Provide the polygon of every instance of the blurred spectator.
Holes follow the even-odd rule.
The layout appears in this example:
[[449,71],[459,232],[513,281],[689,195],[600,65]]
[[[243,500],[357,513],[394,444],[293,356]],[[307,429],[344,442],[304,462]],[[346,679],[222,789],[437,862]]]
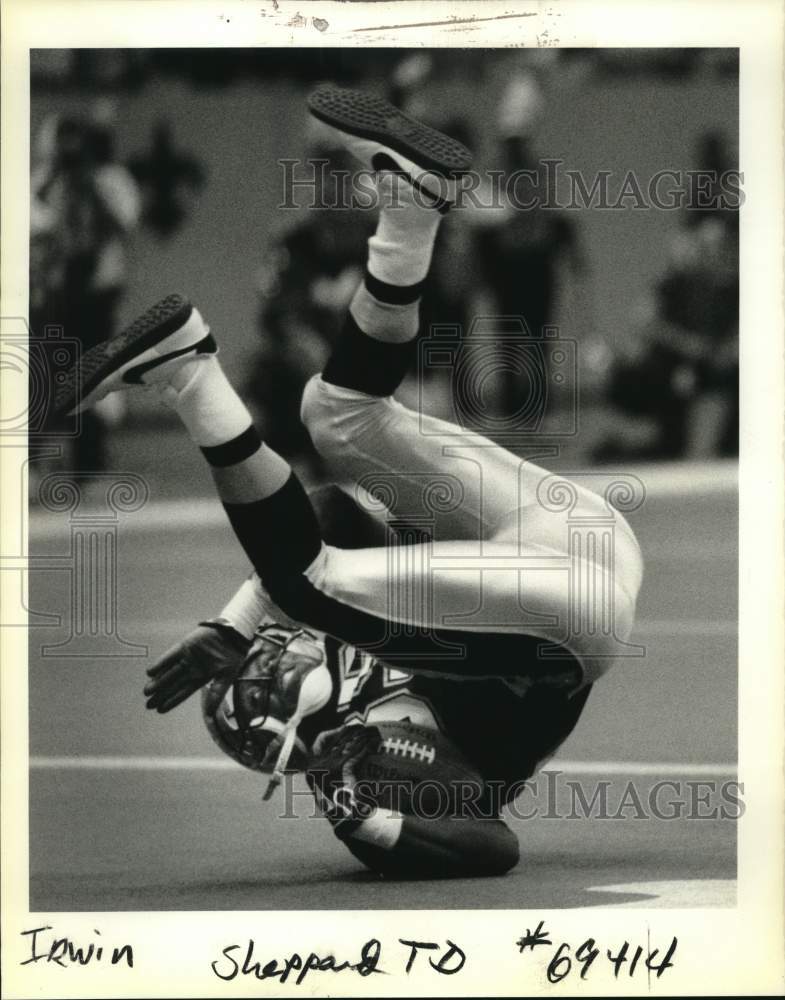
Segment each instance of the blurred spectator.
[[739,406],[738,318],[739,301],[738,236],[738,210],[724,206],[722,176],[735,165],[725,134],[710,130],[699,137],[696,153],[696,168],[704,174],[701,195],[702,207],[687,207],[681,219],[682,225],[673,242],[669,266],[654,288],[648,309],[642,310],[632,342],[634,347],[612,365],[608,399],[626,415],[647,419],[653,428],[648,441],[632,443],[635,438],[628,423],[625,443],[617,439],[606,440],[597,457],[700,458],[738,454]]
[[387,96],[392,103],[416,117],[424,111],[427,113],[427,105],[420,106],[420,97],[424,88],[433,75],[435,67],[433,55],[422,51],[415,51],[402,59],[393,70]]
[[202,188],[205,182],[206,171],[200,161],[189,153],[178,149],[174,142],[171,124],[165,119],[160,119],[154,127],[151,148],[148,154],[135,156],[129,163],[129,167],[141,190],[143,201],[142,221],[156,232],[160,238],[170,237],[179,227],[187,216],[190,202]]
[[[60,87],[96,87],[102,91],[138,88],[155,75],[165,75],[191,82],[201,87],[226,86],[243,79],[288,79],[308,83],[328,78],[349,84],[376,76],[389,79],[401,61],[399,48],[353,48],[350,58],[343,48],[195,48],[147,49],[83,48],[74,50],[38,49],[31,50],[31,77],[34,83],[53,82]],[[548,53],[547,58],[559,61],[560,73],[581,62],[594,77],[684,79],[700,74],[735,77],[738,72],[738,50],[733,48],[542,48],[527,53]],[[439,64],[438,71],[448,73],[454,65],[463,72],[467,49],[439,48],[426,50],[428,57]],[[479,57],[472,73],[482,73],[485,61]]]
[[[476,250],[470,221],[466,213],[453,211],[446,216],[441,225],[420,307],[420,327],[426,334],[432,325],[457,326],[466,331],[470,322],[473,292],[477,274]],[[387,97],[391,102],[418,119],[451,136],[472,150],[475,146],[475,138],[467,118],[458,116],[445,119],[435,114],[428,98],[428,84],[440,74],[461,72],[462,66],[450,66],[450,54],[414,52],[401,59],[392,72]],[[434,371],[422,371],[423,375],[432,378]],[[429,396],[434,395],[435,387],[430,385]],[[447,373],[441,368],[440,372],[446,379]]]
[[654,431],[645,445],[610,439],[602,447],[596,458],[696,458],[737,455],[739,416],[738,319],[738,228],[711,213],[685,227],[674,242],[671,265],[655,287],[650,306],[640,317],[632,349],[613,364],[608,399],[626,415],[649,419]]
[[700,206],[689,207],[685,210],[682,222],[685,226],[700,225],[709,215],[718,218],[726,227],[738,230],[738,213],[735,208],[726,207],[724,199],[727,195],[723,183],[723,176],[733,170],[735,158],[732,153],[728,140],[723,132],[711,130],[704,133],[699,138],[696,151],[696,168],[701,174]]
[[[139,219],[139,198],[136,184],[125,168],[115,161],[113,128],[108,121],[105,108],[97,107],[92,117],[51,117],[41,129],[31,181],[31,258],[30,319],[32,331],[40,335],[47,325],[62,327],[66,336],[78,339],[83,352],[115,331],[116,310],[127,279],[126,241]],[[75,443],[74,466],[78,471],[95,472],[104,468],[105,428],[106,415],[99,410],[83,414],[81,433]]]
[[[267,255],[260,279],[261,306],[259,320],[260,342],[246,390],[257,410],[263,435],[275,449],[288,456],[306,455],[315,461],[313,450],[299,417],[300,398],[307,379],[322,368],[342,326],[348,305],[361,279],[366,255],[366,242],[375,225],[375,215],[369,211],[354,210],[347,207],[306,209],[301,220],[274,240]],[[355,169],[346,152],[316,146],[311,148],[310,159],[329,159],[328,170],[314,170],[314,177],[326,187],[317,186],[314,203],[333,206],[341,201],[336,185],[341,182],[341,172]]]
[[[424,288],[420,312],[421,329],[426,335],[432,325],[458,326],[465,331],[469,329],[478,269],[477,248],[470,213],[454,211],[447,214],[441,225],[434,251],[431,268]],[[466,121],[462,119],[435,122],[435,126],[470,148],[474,146],[473,135]],[[442,376],[448,377],[446,371],[440,369]]]
[[[122,102],[138,86],[151,89],[130,103],[125,140],[138,148],[141,107],[164,107],[171,92],[191,121],[188,143],[209,150],[212,138],[196,118],[206,94],[232,123],[238,99],[229,87],[261,80],[276,81],[270,95],[265,85],[259,121],[277,115],[278,91],[293,109],[303,90],[317,79],[363,85],[475,148],[484,206],[449,212],[440,234],[420,313],[424,331],[434,323],[460,327],[468,333],[475,315],[522,315],[534,339],[544,326],[561,325],[569,336],[580,338],[581,400],[595,406],[598,418],[584,421],[576,447],[588,448],[603,434],[605,417],[614,431],[602,450],[602,457],[662,457],[735,453],[738,432],[737,213],[728,209],[684,210],[669,262],[652,288],[628,335],[589,342],[593,305],[581,280],[588,273],[580,243],[584,232],[598,247],[598,260],[623,261],[623,246],[611,254],[593,215],[540,207],[546,192],[542,155],[551,151],[539,129],[546,109],[558,127],[547,126],[568,159],[591,152],[593,137],[582,135],[574,148],[557,112],[578,88],[596,88],[598,106],[665,90],[675,95],[678,80],[700,76],[708,95],[724,95],[667,140],[678,164],[683,136],[710,122],[723,123],[734,135],[732,81],[717,80],[735,74],[738,54],[731,50],[507,50],[494,58],[479,50],[37,50],[31,54],[34,121],[45,110],[114,88]],[[51,119],[35,152],[31,203],[31,324],[63,326],[86,346],[113,327],[115,306],[126,282],[125,244],[139,217],[163,239],[179,227],[205,177],[202,163],[161,118],[144,155],[129,164],[139,189],[112,156],[112,128],[89,119]],[[321,367],[361,275],[375,212],[337,208],[267,215],[269,205],[259,209],[264,226],[271,217],[287,229],[274,236],[260,277],[259,345],[249,383],[266,436],[283,452],[295,456],[313,454],[299,420],[299,394],[307,378]],[[490,417],[520,412],[521,396],[531,390],[532,374],[511,371],[482,385]],[[488,170],[503,167],[507,173],[532,169],[538,180],[521,179],[515,193],[536,206],[488,208]],[[736,160],[720,131],[705,132],[689,166],[720,175]],[[100,469],[104,423],[86,415],[77,466]],[[224,213],[217,199],[203,218],[206,244],[225,239]],[[342,153],[313,144],[310,154],[330,159],[327,185],[336,183],[336,171],[357,169]],[[292,123],[276,123],[269,142],[299,142],[296,110]],[[241,275],[258,237],[253,229],[234,250]],[[646,161],[623,132],[608,154]],[[606,300],[597,298],[595,327],[604,331],[616,320]],[[427,392],[428,406],[440,395],[440,376],[431,372]],[[166,261],[166,248],[150,243],[154,273]],[[419,405],[413,380],[404,386],[410,405]],[[208,157],[216,176],[222,171],[218,153]],[[237,126],[220,133],[230,149]],[[146,297],[145,274],[133,292]],[[549,376],[543,355],[537,379]],[[253,198],[251,180],[240,193]],[[704,200],[719,187],[702,188]]]
[[[534,145],[533,134],[542,115],[545,103],[535,72],[521,72],[511,80],[502,96],[497,113],[498,162],[508,178],[518,171],[526,171],[507,193],[516,203],[507,202],[506,212],[477,212],[476,256],[479,277],[483,286],[482,309],[487,315],[522,317],[532,338],[542,338],[543,327],[556,325],[556,300],[562,261],[566,262],[575,276],[582,276],[586,269],[575,223],[565,212],[549,206],[546,176]],[[529,374],[514,371],[516,365],[509,365],[499,380],[497,395],[499,416],[513,415],[521,409],[521,394],[530,390]],[[548,379],[544,352],[541,357],[540,379]]]

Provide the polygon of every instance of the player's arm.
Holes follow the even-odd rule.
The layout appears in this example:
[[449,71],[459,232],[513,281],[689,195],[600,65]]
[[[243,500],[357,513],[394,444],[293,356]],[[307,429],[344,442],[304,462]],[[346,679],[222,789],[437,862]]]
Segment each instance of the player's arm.
[[162,713],[172,710],[209,682],[224,677],[229,681],[241,667],[256,629],[259,625],[272,620],[270,604],[257,576],[253,575],[245,580],[218,617],[202,621],[195,629],[163,655],[147,672],[149,679],[144,689],[147,708]]
[[307,780],[324,814],[330,822],[336,835],[358,859],[377,872],[408,877],[459,877],[500,875],[512,868],[520,858],[517,838],[499,818],[467,818],[449,817],[429,819],[376,806],[357,794],[356,768],[365,755],[373,752],[380,739],[379,730],[372,726],[351,725],[329,734],[315,744],[315,754],[306,774]]

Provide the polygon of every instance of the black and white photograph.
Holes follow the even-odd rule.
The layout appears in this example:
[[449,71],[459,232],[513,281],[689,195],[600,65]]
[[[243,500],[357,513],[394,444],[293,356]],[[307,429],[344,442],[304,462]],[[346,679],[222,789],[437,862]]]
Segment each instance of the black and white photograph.
[[[699,22],[720,4],[662,5],[662,41],[642,4],[637,43],[588,36],[579,4],[280,3],[171,4],[194,19],[133,23],[155,5],[120,3],[105,27],[88,25],[115,5],[41,4],[59,26],[71,5],[80,25],[37,34],[30,18],[5,68],[23,87],[3,94],[30,137],[24,158],[7,151],[2,194],[24,262],[9,263],[6,229],[2,319],[3,643],[4,815],[23,817],[4,841],[6,892],[3,917],[10,996],[360,995],[513,995],[618,995],[782,988],[782,789],[781,536],[781,450],[781,412],[781,259],[752,256],[781,237],[781,136],[751,162],[749,142],[781,106],[781,82],[767,111],[745,118],[746,95],[782,61],[776,4],[752,4],[774,33],[753,43],[746,19],[735,44]],[[749,933],[746,964],[731,942]],[[771,867],[751,876],[766,844]],[[694,25],[679,42],[679,15]]]

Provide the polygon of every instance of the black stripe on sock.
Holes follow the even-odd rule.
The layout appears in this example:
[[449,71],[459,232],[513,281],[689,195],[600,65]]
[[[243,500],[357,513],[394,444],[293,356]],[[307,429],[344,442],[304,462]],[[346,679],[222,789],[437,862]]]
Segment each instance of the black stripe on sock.
[[201,448],[203,454],[210,465],[214,467],[226,467],[240,463],[258,451],[262,444],[262,440],[255,427],[251,425],[248,429],[235,438],[221,445]]
[[386,397],[393,394],[409,370],[416,352],[416,339],[402,343],[390,343],[377,340],[363,332],[350,314],[322,374],[323,380],[331,384],[375,396]]
[[367,290],[377,300],[388,304],[399,305],[411,304],[417,301],[422,295],[425,282],[424,280],[412,285],[400,286],[387,283],[377,278],[366,269],[364,279],[364,283]]

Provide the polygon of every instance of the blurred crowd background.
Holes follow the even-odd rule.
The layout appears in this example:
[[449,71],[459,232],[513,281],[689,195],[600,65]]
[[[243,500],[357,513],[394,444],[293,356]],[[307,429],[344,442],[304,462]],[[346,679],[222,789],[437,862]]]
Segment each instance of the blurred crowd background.
[[[198,304],[220,340],[228,371],[254,410],[268,441],[318,479],[319,467],[297,415],[303,383],[322,366],[362,271],[366,240],[375,225],[373,212],[341,208],[279,208],[286,198],[281,160],[330,159],[323,202],[334,200],[337,171],[354,168],[305,114],[304,95],[319,80],[369,88],[472,146],[478,171],[534,170],[537,191],[546,183],[547,159],[591,179],[608,171],[613,202],[630,170],[645,185],[660,170],[722,172],[738,169],[738,68],[735,50],[596,50],[258,49],[235,50],[39,50],[31,53],[31,182],[30,323],[34,337],[58,326],[88,349],[169,291],[180,291]],[[467,343],[493,344],[493,317],[522,318],[534,345],[546,334],[574,345],[576,394],[556,391],[538,432],[560,444],[561,458],[573,464],[705,458],[736,455],[738,443],[738,212],[728,208],[645,209],[629,197],[621,209],[546,207],[454,210],[443,225],[423,306],[423,329],[450,328]],[[150,398],[109,399],[84,420],[80,435],[62,461],[85,474],[110,468],[143,472],[158,493],[183,493],[210,488],[197,454],[173,482],[167,457],[182,445],[171,417]],[[491,434],[525,406],[532,374],[492,366],[474,422]],[[411,403],[454,417],[449,371],[415,371],[404,392]],[[578,424],[562,419],[579,398]],[[548,356],[542,355],[542,378],[550,379]]]

